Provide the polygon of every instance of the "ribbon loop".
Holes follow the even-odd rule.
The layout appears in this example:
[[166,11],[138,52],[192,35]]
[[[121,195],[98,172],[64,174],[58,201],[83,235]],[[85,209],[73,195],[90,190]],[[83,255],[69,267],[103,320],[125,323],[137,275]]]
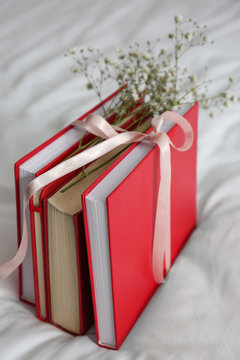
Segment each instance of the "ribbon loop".
[[[193,142],[193,131],[191,126],[186,119],[174,112],[167,111],[151,120],[154,129],[150,134],[146,134],[135,131],[128,131],[109,124],[105,119],[98,115],[93,113],[88,116],[85,121],[80,122],[78,121],[73,122],[72,125],[83,128],[98,137],[106,140],[93,146],[61,163],[39,176],[29,183],[25,192],[23,202],[23,228],[21,242],[17,252],[13,259],[3,264],[0,268],[0,280],[6,279],[23,261],[26,255],[28,244],[28,232],[25,212],[29,201],[33,194],[55,180],[95,160],[120,145],[136,142],[140,142],[144,139],[148,139],[159,147],[160,151],[160,171],[161,179],[157,199],[157,207],[156,211],[154,233],[152,257],[152,270],[154,279],[158,283],[164,282],[164,260],[165,262],[165,269],[167,273],[171,265],[171,211],[170,207],[171,203],[170,199],[171,187],[171,156],[170,145],[179,151],[185,151],[189,149]],[[183,145],[178,148],[174,145],[167,134],[160,131],[163,123],[164,119],[172,121],[181,127],[185,136]]]

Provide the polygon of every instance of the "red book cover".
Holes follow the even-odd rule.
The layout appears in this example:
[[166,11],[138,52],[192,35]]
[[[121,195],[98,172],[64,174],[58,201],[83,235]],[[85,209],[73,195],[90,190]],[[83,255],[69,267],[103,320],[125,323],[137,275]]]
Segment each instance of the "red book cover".
[[[20,191],[20,185],[19,181],[20,179],[19,170],[20,166],[33,157],[39,153],[39,152],[47,147],[66,133],[74,127],[70,125],[65,128],[52,137],[15,163],[14,171],[15,175],[15,183],[16,205],[17,227],[17,231],[18,247],[20,243],[22,231],[21,226],[21,214]],[[35,299],[33,299],[33,295],[29,296],[30,295],[24,293],[23,288],[23,267],[26,259],[20,267],[19,265],[19,296],[21,300],[33,305],[35,305]],[[33,284],[34,280],[33,274],[34,272],[33,268],[36,269],[36,265],[31,264],[32,253],[31,244],[31,238],[27,256],[30,266],[27,273],[28,277],[27,282],[32,289],[35,285]],[[35,177],[46,171],[56,165],[60,161],[61,155],[55,159],[45,166],[40,170],[35,173]],[[87,117],[89,113],[96,111],[101,107],[102,103],[100,103],[92,109],[85,114],[81,116],[78,120],[82,120]],[[118,90],[103,101],[104,104],[113,98],[118,94],[119,90]],[[75,143],[71,148],[73,149],[77,147]]]
[[[156,145],[134,169],[115,189],[106,199],[107,211],[109,249],[113,312],[115,339],[115,345],[103,343],[99,336],[99,315],[97,309],[92,256],[86,206],[86,197],[103,178],[128,154],[138,145],[135,144],[117,160],[114,164],[83,193],[82,197],[90,276],[98,345],[118,349],[130,330],[158,287],[153,278],[152,271],[152,254],[154,222],[156,207],[156,200],[160,181],[159,172],[159,150]],[[171,179],[171,259],[172,265],[196,225],[196,166],[197,142],[198,104],[195,104],[184,116],[192,125],[194,133],[194,142],[189,151],[180,152],[172,148],[171,153],[172,174]],[[181,145],[183,140],[183,134],[180,128],[176,125],[167,133],[177,146]]]

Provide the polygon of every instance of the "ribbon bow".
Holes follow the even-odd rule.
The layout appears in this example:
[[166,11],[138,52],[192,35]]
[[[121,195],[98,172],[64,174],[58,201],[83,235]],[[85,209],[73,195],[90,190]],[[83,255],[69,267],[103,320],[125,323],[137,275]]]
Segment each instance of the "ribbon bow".
[[[171,179],[171,160],[170,145],[179,151],[185,151],[189,149],[193,142],[193,131],[191,126],[187,120],[175,112],[167,111],[151,120],[154,129],[150,134],[146,134],[135,131],[127,131],[110,124],[102,117],[93,113],[88,116],[84,122],[75,121],[72,125],[79,127],[84,128],[91,133],[106,140],[86,150],[63,162],[31,181],[27,187],[24,195],[23,204],[23,231],[20,245],[16,254],[12,259],[5,263],[0,268],[0,280],[6,279],[23,261],[26,255],[28,244],[28,231],[25,213],[28,203],[33,194],[51,182],[97,159],[120,145],[129,144],[135,142],[140,142],[145,138],[159,146],[160,152],[160,164],[161,180],[158,195],[154,234],[152,258],[152,270],[154,279],[158,283],[164,282],[164,257],[165,259],[165,267],[167,273],[171,265],[171,218],[170,201]],[[185,136],[184,142],[181,147],[176,147],[172,142],[166,133],[160,131],[164,119],[174,122],[182,128]]]

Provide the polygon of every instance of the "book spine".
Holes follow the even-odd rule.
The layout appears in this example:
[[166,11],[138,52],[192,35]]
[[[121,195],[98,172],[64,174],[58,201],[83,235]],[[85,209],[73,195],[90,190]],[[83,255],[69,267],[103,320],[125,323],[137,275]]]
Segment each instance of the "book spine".
[[83,212],[81,211],[74,216],[74,222],[76,238],[77,261],[78,271],[78,279],[79,301],[80,327],[80,334],[84,334],[89,328],[93,322],[93,309],[91,291],[87,254],[84,226],[83,216]]
[[[35,206],[33,203],[33,199],[31,198],[29,202],[30,220],[31,229],[32,249],[33,266],[34,276],[35,300],[36,298],[36,317],[40,320],[44,321],[48,321],[47,303],[46,286],[46,280],[45,282],[46,275],[46,271],[44,263],[44,252],[43,229],[42,206]],[[43,259],[43,267],[45,288],[44,292],[45,302],[45,311],[46,315],[44,316],[43,317],[42,312],[40,298],[39,279],[38,268],[38,257],[42,257]],[[41,227],[42,253],[40,254],[37,253],[36,235],[35,222],[35,214],[39,214],[40,217]]]
[[93,309],[96,334],[98,345],[99,343],[99,332],[98,321],[97,312],[96,301],[94,283],[93,272],[92,263],[91,252],[89,236],[88,226],[86,208],[85,195],[83,192],[82,197],[83,219],[84,223],[85,233],[86,247],[87,251],[88,263],[90,280],[92,297]]

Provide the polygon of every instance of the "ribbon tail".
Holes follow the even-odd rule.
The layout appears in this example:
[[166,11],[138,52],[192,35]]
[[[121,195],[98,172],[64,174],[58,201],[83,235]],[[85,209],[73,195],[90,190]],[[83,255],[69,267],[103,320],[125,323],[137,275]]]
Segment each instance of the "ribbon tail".
[[[171,205],[170,207],[171,199],[170,197],[171,193],[171,156],[169,142],[167,137],[163,133],[157,142],[160,149],[160,177],[161,175],[160,183],[157,200],[157,207],[155,220],[155,224],[153,245],[152,268],[154,280],[159,284],[164,282],[164,270],[168,271],[171,265]],[[164,267],[164,258],[165,260],[165,270]]]
[[[6,262],[2,265],[0,267],[0,281],[1,281],[8,277],[13,271],[19,267],[19,266],[23,261],[26,255],[28,246],[28,230],[26,216],[24,215],[23,219],[23,231],[22,240],[17,252],[15,256],[10,260]],[[24,213],[25,214],[26,209],[28,202],[25,194],[24,201]]]

